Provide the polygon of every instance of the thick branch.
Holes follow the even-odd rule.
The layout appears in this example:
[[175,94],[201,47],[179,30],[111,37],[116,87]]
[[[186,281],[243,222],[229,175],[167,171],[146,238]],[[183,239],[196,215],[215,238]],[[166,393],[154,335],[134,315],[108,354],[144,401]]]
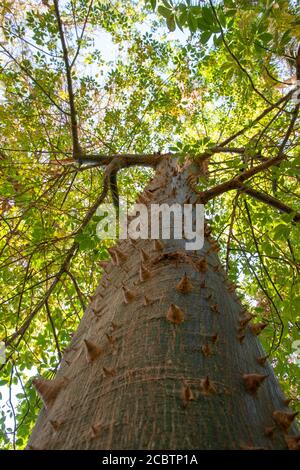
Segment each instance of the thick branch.
[[106,166],[115,161],[114,165],[118,164],[118,169],[131,167],[137,165],[152,167],[154,167],[165,158],[171,156],[171,154],[162,154],[156,153],[154,154],[118,154],[106,155],[102,154],[88,155],[82,156],[80,159],[80,163],[88,166],[82,168],[99,167]]
[[73,84],[71,74],[71,67],[69,61],[69,56],[64,34],[62,22],[59,9],[58,0],[54,0],[55,13],[57,21],[60,39],[62,47],[64,61],[66,73],[67,81],[67,85],[69,100],[70,111],[71,125],[71,129],[73,145],[73,155],[74,159],[80,158],[81,154],[80,143],[79,145],[78,128],[77,115],[75,106],[74,97]]
[[[245,193],[258,200],[265,203],[270,206],[275,208],[284,213],[290,214],[294,212],[295,212],[292,208],[288,206],[276,198],[273,197],[265,193],[256,190],[252,188],[248,188],[245,186],[241,188],[241,192]],[[293,219],[294,222],[300,222],[300,213],[296,213]]]
[[200,193],[200,198],[201,202],[205,204],[205,203],[219,195],[230,190],[237,189],[243,189],[243,183],[257,174],[264,171],[272,166],[277,165],[286,158],[286,154],[284,152],[285,146],[288,141],[293,129],[298,115],[300,104],[298,104],[295,109],[289,126],[285,136],[279,148],[277,156],[273,158],[269,159],[265,161],[259,165],[253,167],[237,176],[206,191]]

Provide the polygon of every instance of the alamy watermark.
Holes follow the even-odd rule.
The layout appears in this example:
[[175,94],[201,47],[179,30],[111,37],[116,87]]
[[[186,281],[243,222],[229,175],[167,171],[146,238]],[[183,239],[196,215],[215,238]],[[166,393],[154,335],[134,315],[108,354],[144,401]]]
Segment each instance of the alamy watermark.
[[96,230],[97,236],[101,239],[150,239],[152,240],[161,238],[165,240],[176,239],[185,239],[185,250],[200,250],[204,244],[204,204],[183,204],[175,203],[170,205],[165,203],[161,204],[151,204],[148,206],[144,204],[135,204],[129,214],[127,201],[124,199],[120,199],[119,221],[117,219],[116,212],[113,204],[103,204],[97,209],[97,214],[101,219],[98,224]]

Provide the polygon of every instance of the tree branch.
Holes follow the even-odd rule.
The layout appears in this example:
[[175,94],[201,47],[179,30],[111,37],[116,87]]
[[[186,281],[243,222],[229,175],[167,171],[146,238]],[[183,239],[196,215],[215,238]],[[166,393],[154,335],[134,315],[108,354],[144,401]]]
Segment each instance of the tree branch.
[[69,58],[68,51],[65,39],[62,22],[59,9],[58,0],[54,0],[54,5],[55,13],[57,21],[60,39],[62,47],[64,61],[66,73],[67,81],[67,85],[69,100],[70,111],[71,127],[72,138],[73,144],[73,156],[75,160],[80,159],[82,152],[80,146],[78,134],[78,127],[77,114],[75,105],[74,96],[73,83],[71,73],[71,67],[69,62]]
[[294,95],[295,89],[293,89],[273,105],[263,111],[251,124],[244,127],[226,139],[215,147],[213,147],[200,155],[198,161],[204,161],[210,158],[217,151],[221,151],[217,149],[219,149],[227,145],[238,137],[244,134],[247,130],[251,128],[258,123],[275,108],[278,108],[278,106],[288,100]]
[[[241,193],[245,193],[258,200],[268,205],[277,209],[281,212],[289,214],[295,212],[293,209],[276,198],[273,197],[265,193],[256,190],[245,186],[241,188]],[[293,219],[294,222],[300,222],[300,213],[296,213]]]
[[209,0],[210,5],[217,22],[220,29],[222,40],[226,48],[230,55],[234,60],[242,71],[247,77],[250,83],[253,90],[265,101],[269,104],[272,104],[256,87],[251,76],[245,68],[240,62],[239,60],[230,48],[226,40],[223,29],[213,4],[211,0]]
[[[173,155],[169,153],[165,154],[153,153],[155,154],[110,154],[112,155],[99,154],[85,155],[80,158],[80,163],[86,165],[81,169],[87,169],[93,167],[100,167],[108,165],[115,160],[114,166],[118,160],[119,169],[131,167],[137,165],[152,167],[154,167],[159,163],[165,158]],[[66,163],[72,163],[72,161],[67,161],[66,159]],[[64,162],[62,159],[62,163]]]
[[267,160],[257,166],[253,167],[237,176],[206,191],[200,192],[199,197],[200,201],[204,204],[215,197],[224,193],[230,190],[237,189],[243,189],[243,183],[257,174],[264,171],[272,166],[277,165],[286,158],[286,154],[284,152],[285,146],[288,141],[293,129],[298,115],[300,104],[297,104],[293,113],[293,117],[292,118],[285,136],[279,148],[277,156],[273,158]]
[[23,65],[19,63],[5,47],[2,42],[0,45],[1,47],[5,52],[18,66],[31,80],[45,95],[54,106],[62,113],[66,115],[70,114],[62,108],[51,96],[39,82],[33,76]]
[[[72,245],[67,252],[65,259],[54,279],[44,296],[28,316],[20,328],[7,339],[5,341],[5,345],[8,346],[18,337],[24,335],[37,313],[43,308],[60,280],[63,274],[67,272],[71,261],[78,247],[78,242],[74,241]],[[111,173],[115,169],[116,162],[112,161],[107,167],[105,171],[103,187],[101,193],[96,200],[85,216],[79,228],[75,233],[80,234],[87,225],[95,213],[100,204],[102,203],[107,195],[109,178]]]
[[60,362],[62,358],[62,353],[60,347],[59,342],[56,331],[55,327],[51,314],[49,306],[48,299],[45,303],[45,306],[48,318],[50,323],[54,338],[57,351],[59,360]]

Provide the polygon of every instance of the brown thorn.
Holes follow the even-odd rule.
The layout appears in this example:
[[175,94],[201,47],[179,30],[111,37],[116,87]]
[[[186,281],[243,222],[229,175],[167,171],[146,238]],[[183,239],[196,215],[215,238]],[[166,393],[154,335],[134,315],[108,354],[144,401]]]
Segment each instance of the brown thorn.
[[149,261],[150,257],[142,247],[140,250],[140,254],[141,260],[143,263],[147,263]]
[[202,345],[201,348],[202,352],[205,357],[207,357],[211,356],[212,353],[211,348],[208,344],[204,344],[206,345]]
[[239,320],[239,323],[241,326],[242,327],[246,326],[252,319],[253,317],[253,315],[249,313],[246,314],[248,315],[246,315]]
[[50,407],[54,402],[61,390],[65,388],[70,381],[65,377],[52,380],[48,380],[40,377],[39,378],[35,378],[32,382],[34,386],[41,398],[46,408]]
[[184,313],[182,309],[176,305],[175,304],[171,304],[167,312],[167,313],[166,317],[168,321],[175,324],[179,324],[183,322],[184,320]]
[[109,261],[101,260],[103,261],[101,261],[98,263],[100,267],[104,270],[106,270],[109,264]]
[[49,420],[49,422],[51,425],[53,429],[53,430],[57,432],[59,430],[63,423],[62,421],[53,420]]
[[147,280],[151,277],[151,273],[150,270],[147,269],[143,263],[142,262],[140,268],[139,273],[139,277],[141,282],[143,282]]
[[183,406],[186,407],[190,401],[194,400],[194,395],[189,385],[183,384],[181,391],[181,395],[183,403]]
[[160,240],[156,239],[154,241],[154,250],[157,251],[162,251],[164,247],[164,243]]
[[219,308],[217,304],[213,304],[210,306],[212,311],[215,313],[220,313]]
[[202,258],[200,259],[195,262],[195,265],[196,267],[199,272],[203,272],[207,271],[207,260],[204,258]]
[[202,395],[210,395],[215,394],[217,390],[215,384],[210,380],[208,376],[207,377],[200,380],[200,386],[199,384],[200,391]]
[[183,294],[187,294],[189,293],[193,290],[193,286],[191,282],[187,276],[185,272],[184,275],[180,281],[176,286],[176,290],[180,293]]
[[211,336],[211,339],[212,343],[216,343],[218,340],[218,334],[215,334]]
[[109,368],[103,367],[103,371],[106,377],[112,377],[116,375],[116,370],[113,368]]
[[242,378],[243,378],[244,385],[247,392],[251,394],[255,394],[263,382],[268,376],[267,375],[255,374],[244,374]]
[[273,418],[277,426],[285,431],[287,431],[291,425],[298,413],[299,412],[286,412],[278,410],[277,410],[273,412]]
[[274,434],[276,427],[274,426],[267,426],[269,427],[265,427],[264,431],[264,435],[267,437],[272,438]]
[[91,363],[92,362],[98,357],[99,357],[102,352],[102,349],[97,345],[86,339],[83,340],[85,346],[86,356],[87,362]]
[[249,327],[252,333],[256,336],[258,336],[261,332],[267,325],[267,323],[257,323],[255,324],[250,324]]
[[261,366],[264,367],[268,358],[268,356],[264,356],[256,358],[257,363]]
[[134,292],[128,289],[124,286],[122,286],[122,290],[124,299],[124,303],[127,304],[128,304],[134,300],[136,296]]
[[241,333],[236,336],[236,337],[239,341],[241,344],[245,338],[245,334],[243,333]]
[[119,249],[118,248],[114,248],[114,251],[117,265],[120,266],[125,263],[127,259],[127,255],[126,255]]
[[300,436],[287,436],[286,434],[285,439],[285,440],[289,450],[300,450]]
[[114,345],[116,341],[116,337],[115,339],[112,335],[110,335],[107,333],[105,333],[106,338],[107,336],[108,342],[112,345]]
[[101,427],[101,423],[96,423],[92,425],[90,429],[90,437],[93,439],[99,436]]

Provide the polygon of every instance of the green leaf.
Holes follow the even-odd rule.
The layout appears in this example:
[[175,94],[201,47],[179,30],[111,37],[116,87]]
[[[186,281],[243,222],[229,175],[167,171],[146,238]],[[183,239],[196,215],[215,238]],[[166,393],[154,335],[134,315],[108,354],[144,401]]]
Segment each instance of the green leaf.
[[175,17],[174,15],[170,16],[169,16],[166,21],[167,23],[168,28],[171,32],[175,31],[176,28]]
[[197,19],[190,11],[189,11],[187,19],[188,25],[191,32],[195,32],[197,29],[197,24],[198,26]]
[[212,34],[210,31],[206,31],[202,33],[200,37],[201,42],[203,45],[207,44],[207,43],[209,40]]
[[172,10],[169,8],[163,7],[165,6],[160,5],[157,9],[158,13],[162,15],[165,18],[169,18],[172,14]]
[[260,40],[261,40],[266,44],[267,44],[273,39],[273,35],[269,33],[266,32],[264,33],[259,36]]
[[221,34],[219,35],[214,35],[214,45],[217,47],[221,45],[223,40],[222,41],[222,36]]
[[163,4],[167,7],[165,8],[172,9],[173,5],[173,4],[172,0],[168,1],[169,0],[162,0]]
[[208,7],[204,7],[203,9],[202,7],[202,15],[205,21],[208,26],[209,27],[213,26],[215,22],[215,19],[213,11]]

